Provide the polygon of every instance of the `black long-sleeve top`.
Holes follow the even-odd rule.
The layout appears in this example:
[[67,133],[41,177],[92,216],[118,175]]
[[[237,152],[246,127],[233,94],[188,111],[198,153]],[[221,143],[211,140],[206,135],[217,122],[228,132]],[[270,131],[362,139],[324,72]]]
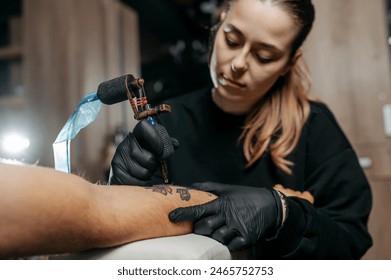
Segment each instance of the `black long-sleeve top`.
[[310,102],[311,113],[303,129],[297,146],[287,159],[294,163],[292,175],[288,175],[276,167],[267,153],[250,168],[246,168],[246,161],[243,154],[243,146],[239,139],[245,117],[225,113],[214,104],[211,95],[211,89],[207,88],[196,92],[178,97],[164,102],[172,106],[172,113],[159,115],[159,120],[166,128],[171,136],[179,139],[180,145],[175,153],[168,161],[170,176],[174,184],[188,186],[196,182],[212,181],[222,183],[260,187],[273,187],[276,183],[301,192],[308,191],[315,197],[314,206],[302,198],[288,197],[288,216],[283,228],[274,240],[260,240],[251,250],[251,258],[268,259],[359,259],[371,245],[372,241],[367,229],[368,216],[371,208],[371,193],[369,184],[358,162],[356,154],[329,109],[322,103]]

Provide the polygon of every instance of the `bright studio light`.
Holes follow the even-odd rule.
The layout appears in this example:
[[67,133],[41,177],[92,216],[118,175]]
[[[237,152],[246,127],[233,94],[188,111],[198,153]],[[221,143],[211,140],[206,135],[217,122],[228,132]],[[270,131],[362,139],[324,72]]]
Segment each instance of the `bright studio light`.
[[30,146],[30,140],[27,138],[21,135],[15,134],[9,134],[4,137],[2,143],[3,148],[6,152],[15,154],[21,152],[26,149]]

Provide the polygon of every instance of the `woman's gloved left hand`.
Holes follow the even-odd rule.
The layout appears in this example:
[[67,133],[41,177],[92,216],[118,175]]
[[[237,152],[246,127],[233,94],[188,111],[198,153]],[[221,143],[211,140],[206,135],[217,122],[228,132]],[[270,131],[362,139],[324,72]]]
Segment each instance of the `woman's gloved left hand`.
[[283,218],[283,209],[279,193],[275,189],[262,188],[206,182],[192,185],[191,188],[210,192],[219,196],[218,198],[205,204],[183,208],[178,208],[169,213],[169,217],[171,221],[176,222],[188,221],[195,222],[194,229],[195,233],[211,237],[220,242],[227,245],[231,251],[243,250],[253,245],[261,238],[274,237],[282,224]]

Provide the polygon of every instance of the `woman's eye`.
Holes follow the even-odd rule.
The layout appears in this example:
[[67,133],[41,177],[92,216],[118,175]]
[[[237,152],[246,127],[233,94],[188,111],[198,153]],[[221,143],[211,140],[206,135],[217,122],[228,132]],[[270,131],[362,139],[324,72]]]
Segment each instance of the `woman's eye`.
[[257,55],[255,55],[257,59],[260,63],[265,64],[272,62],[273,60],[272,58],[266,57],[259,55],[255,54]]
[[227,45],[231,47],[236,47],[240,45],[240,43],[227,37],[225,39]]

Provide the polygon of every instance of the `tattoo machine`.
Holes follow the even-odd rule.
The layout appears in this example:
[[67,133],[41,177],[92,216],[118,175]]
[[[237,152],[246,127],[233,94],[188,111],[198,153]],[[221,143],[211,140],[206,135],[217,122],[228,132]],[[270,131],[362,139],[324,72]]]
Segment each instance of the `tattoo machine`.
[[168,168],[165,160],[174,153],[174,148],[170,137],[165,128],[156,121],[155,117],[161,113],[167,112],[171,112],[171,107],[166,104],[161,104],[153,108],[149,105],[144,88],[144,81],[141,77],[136,79],[133,75],[129,74],[102,83],[98,86],[97,95],[100,101],[105,104],[109,105],[124,101],[128,99],[134,114],[134,118],[137,120],[147,119],[149,123],[153,125],[162,139],[164,144],[163,153],[160,164],[163,181],[166,184],[170,183]]

